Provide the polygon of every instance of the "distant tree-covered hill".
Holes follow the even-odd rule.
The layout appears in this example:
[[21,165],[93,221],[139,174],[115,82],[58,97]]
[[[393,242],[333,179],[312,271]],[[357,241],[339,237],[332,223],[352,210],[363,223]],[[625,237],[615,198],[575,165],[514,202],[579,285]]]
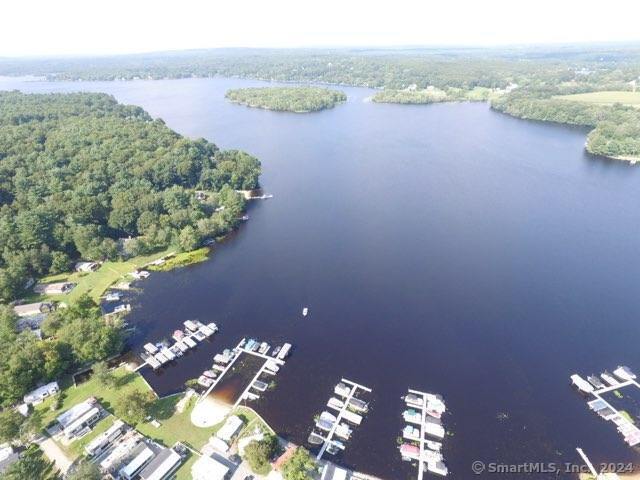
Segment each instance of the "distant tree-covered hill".
[[325,88],[311,87],[263,87],[261,88],[247,88],[227,90],[225,97],[231,101],[252,107],[262,108],[270,110],[302,113],[316,111],[334,107],[337,103],[346,101],[347,97],[343,92]]
[[[190,140],[169,129],[161,120],[153,120],[142,108],[120,105],[112,96],[92,93],[28,95],[17,92],[0,92],[0,300],[9,301],[18,295],[29,278],[66,270],[71,259],[112,259],[119,255],[117,239],[130,236],[137,238],[130,254],[140,254],[173,245],[187,251],[197,247],[202,239],[222,235],[235,227],[244,207],[244,199],[233,190],[257,188],[260,171],[260,161],[245,153],[238,151],[222,151],[204,139]],[[206,201],[194,194],[197,189],[209,192]]]

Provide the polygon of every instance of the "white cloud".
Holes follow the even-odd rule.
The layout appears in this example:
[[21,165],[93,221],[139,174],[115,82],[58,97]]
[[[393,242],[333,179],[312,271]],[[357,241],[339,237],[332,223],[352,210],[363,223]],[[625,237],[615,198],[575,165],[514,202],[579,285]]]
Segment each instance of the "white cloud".
[[311,2],[302,0],[236,0],[228,1],[206,0],[113,0],[109,1],[89,0],[7,0],[0,10],[3,20],[0,29],[0,56],[75,54],[101,54],[220,47],[269,47],[395,45],[489,45],[504,44],[640,40],[637,20],[640,16],[640,3],[635,0],[609,0],[605,3],[594,0],[540,0],[533,2],[490,0],[462,0],[447,2],[428,0],[398,0],[391,2],[328,0]]

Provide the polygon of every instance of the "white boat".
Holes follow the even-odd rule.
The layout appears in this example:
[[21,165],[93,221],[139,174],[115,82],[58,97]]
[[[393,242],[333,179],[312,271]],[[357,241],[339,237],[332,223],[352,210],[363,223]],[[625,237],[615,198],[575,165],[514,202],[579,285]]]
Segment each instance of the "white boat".
[[420,413],[413,409],[408,409],[403,412],[403,419],[407,422],[417,424],[421,424],[422,420],[422,417]]
[[169,360],[161,353],[157,353],[154,357],[161,365],[167,363]]
[[340,382],[334,388],[334,393],[343,397],[348,397],[351,393],[352,388],[347,385],[347,384]]
[[197,346],[197,344],[191,337],[185,336],[182,341],[183,341],[184,345],[185,343],[189,348],[193,348]]
[[143,346],[144,350],[153,355],[154,353],[155,355],[158,351],[158,348],[153,344],[152,343],[148,343]]
[[425,443],[427,447],[431,450],[438,452],[440,452],[442,448],[442,443],[435,441],[429,440],[425,440]]
[[227,368],[218,364],[213,364],[212,367],[213,369],[218,370],[222,372],[224,372],[226,369]]
[[119,301],[121,297],[121,294],[116,292],[117,293],[110,293],[106,295],[105,300],[106,302],[110,302]]
[[250,400],[250,401],[259,399],[260,397],[260,396],[256,394],[249,391],[247,391],[246,393],[245,391],[244,397],[246,400]]
[[302,314],[305,318],[308,314],[308,307],[304,307],[302,311]]
[[611,386],[615,386],[619,385],[620,381],[619,383],[609,372],[605,371],[600,376],[605,382]]
[[416,441],[420,441],[420,430],[417,428],[410,425],[407,425],[403,430],[403,437],[409,440]]
[[425,422],[423,426],[424,432],[439,439],[444,438],[445,432],[444,428],[438,424],[429,422]]
[[341,423],[335,428],[334,433],[338,436],[346,440],[348,440],[352,434],[352,430],[347,424]]
[[290,351],[292,347],[292,345],[288,343],[285,343],[281,348],[277,356],[278,359],[283,360],[288,356]]
[[149,355],[145,360],[154,370],[160,367],[162,365],[151,355]]
[[117,306],[116,306],[113,311],[113,313],[118,313],[127,312],[131,310],[131,305],[129,304],[122,304]]
[[337,417],[331,413],[327,411],[323,411],[320,416],[320,419],[323,420],[327,421],[332,422],[332,423],[337,421]]
[[206,388],[207,388],[213,384],[213,380],[210,378],[203,375],[198,378],[197,383],[202,386]]
[[578,375],[573,373],[570,378],[573,385],[581,391],[585,393],[590,393],[594,391],[594,387],[588,382]]
[[618,366],[613,372],[613,374],[619,378],[624,381],[628,381],[633,380],[637,377],[636,376],[628,367],[624,366]]
[[258,352],[261,354],[266,355],[268,351],[270,348],[269,344],[265,342],[262,342],[259,347]]
[[348,410],[344,410],[342,414],[342,418],[356,425],[360,425],[360,424],[362,420],[362,416],[359,415]]
[[169,351],[170,351],[177,357],[179,357],[183,355],[183,351],[181,350],[177,344],[175,344],[170,347],[169,346]]
[[207,324],[207,327],[211,329],[214,333],[218,331],[219,330],[217,324],[213,322],[211,322]]
[[181,341],[184,337],[185,336],[183,331],[181,330],[175,330],[172,335],[172,338],[177,341]]
[[189,347],[182,341],[180,341],[176,343],[176,345],[183,353],[187,351],[188,351]]
[[272,360],[268,360],[265,364],[265,370],[271,372],[276,373],[278,372],[280,367],[273,361]]
[[409,393],[404,398],[405,402],[410,406],[420,407],[421,408],[425,405],[425,401],[424,397],[415,394]]
[[216,378],[218,374],[215,371],[211,370],[207,370],[203,372],[203,375],[208,377],[214,379]]
[[165,347],[163,347],[160,351],[160,353],[164,355],[170,361],[174,360],[176,357],[174,353],[169,349]]
[[183,322],[183,323],[186,328],[192,332],[196,332],[199,328],[197,324],[193,321],[191,320],[187,320]]
[[198,341],[202,341],[206,339],[206,337],[202,332],[198,330],[199,331],[194,332],[193,335]]
[[427,469],[428,471],[437,475],[443,476],[447,476],[448,474],[448,470],[445,464],[441,461],[428,461],[427,464]]
[[213,335],[214,333],[214,331],[207,326],[205,325],[201,325],[203,326],[200,326],[198,331],[207,337],[209,337]]
[[334,397],[332,397],[328,400],[327,405],[330,409],[331,408],[335,409],[339,411],[344,407],[344,402]]

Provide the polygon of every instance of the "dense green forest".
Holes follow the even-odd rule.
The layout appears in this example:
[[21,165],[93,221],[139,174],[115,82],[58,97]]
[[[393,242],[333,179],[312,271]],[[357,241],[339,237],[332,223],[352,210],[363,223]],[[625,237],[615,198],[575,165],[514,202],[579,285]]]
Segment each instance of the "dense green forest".
[[521,118],[593,127],[587,138],[586,148],[590,153],[616,158],[630,160],[640,159],[640,110],[634,107],[617,104],[611,105],[600,105],[557,99],[553,98],[548,92],[520,91],[492,100],[492,107],[502,112]]
[[[160,120],[153,120],[140,108],[118,104],[112,96],[94,93],[29,95],[16,92],[0,92],[0,301],[9,301],[20,295],[29,278],[69,270],[71,260],[79,258],[97,260],[147,253],[172,245],[181,250],[193,250],[206,238],[221,236],[235,227],[245,206],[243,197],[233,190],[257,188],[260,168],[258,160],[241,151],[222,151],[205,139],[189,140],[172,131]],[[124,252],[117,239],[135,237]],[[196,198],[196,189],[208,192],[206,201]]]
[[385,89],[378,92],[372,97],[372,101],[378,103],[418,104],[427,104],[443,102],[462,101],[487,101],[492,94],[492,90],[484,87],[476,87],[471,90],[466,90],[457,88],[437,89],[431,87],[427,89],[407,89],[401,90],[389,89]]
[[17,317],[9,306],[0,305],[0,347],[4,352],[0,359],[0,405],[4,406],[13,404],[21,399],[23,395],[42,382],[57,380],[61,374],[72,371],[81,366],[119,354],[122,349],[124,339],[121,321],[117,320],[108,323],[104,320],[100,307],[87,297],[81,297],[75,304],[66,308],[61,308],[48,316],[42,327],[46,340],[39,340],[30,330],[16,335],[16,327]]
[[316,111],[334,107],[338,103],[346,101],[346,95],[342,92],[325,88],[311,87],[264,87],[260,88],[251,88],[233,89],[226,92],[225,97],[231,101],[252,107],[264,108],[270,110],[302,113]]
[[405,89],[414,83],[420,90],[432,85],[438,88],[454,87],[469,90],[479,86],[489,88],[504,88],[511,83],[527,86],[545,84],[556,84],[577,80],[586,84],[596,85],[606,82],[619,82],[640,76],[640,50],[637,45],[599,45],[555,46],[548,47],[485,49],[472,48],[356,49],[314,49],[294,50],[256,49],[223,49],[168,52],[93,58],[17,59],[0,59],[0,75],[41,75],[53,80],[95,80],[181,78],[222,76],[248,78],[285,82],[336,84],[396,89]]

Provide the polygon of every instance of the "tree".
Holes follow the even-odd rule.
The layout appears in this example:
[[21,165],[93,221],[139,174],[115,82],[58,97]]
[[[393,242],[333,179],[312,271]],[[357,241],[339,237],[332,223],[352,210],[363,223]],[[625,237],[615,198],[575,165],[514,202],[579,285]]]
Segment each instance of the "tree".
[[24,418],[20,427],[20,440],[24,443],[26,443],[33,439],[36,435],[42,431],[44,423],[43,417],[43,413],[38,410],[33,410],[28,417]]
[[195,249],[199,246],[200,242],[196,230],[192,226],[188,225],[181,230],[179,237],[179,242],[180,248],[184,251],[190,251]]
[[117,379],[116,377],[108,366],[106,362],[100,361],[94,364],[92,368],[93,372],[93,375],[100,384],[108,388],[115,388],[117,385]]
[[272,435],[267,435],[262,440],[251,442],[245,449],[245,457],[251,468],[254,473],[262,475],[267,474],[270,470],[270,461],[277,451],[278,443],[276,437]]
[[18,438],[20,433],[20,428],[23,421],[23,416],[12,408],[8,408],[1,412],[0,413],[0,443],[9,442]]
[[0,476],[0,480],[24,480],[28,479],[49,480],[61,480],[57,472],[53,463],[45,459],[41,450],[35,445],[31,445],[24,451],[19,460],[8,467]]
[[53,251],[51,257],[51,263],[50,272],[54,274],[59,273],[67,272],[70,266],[71,260],[69,256],[66,252],[60,251]]
[[103,478],[99,468],[96,464],[88,461],[83,461],[75,467],[73,471],[66,476],[66,480],[100,480]]
[[116,406],[116,412],[120,418],[133,425],[144,422],[149,413],[151,408],[155,402],[155,398],[151,392],[143,392],[138,390],[134,390],[127,393],[118,400]]
[[18,316],[14,312],[12,308],[8,306],[0,304],[0,344],[4,342],[13,341],[16,336],[16,327]]
[[282,467],[282,473],[285,479],[286,480],[310,480],[313,478],[311,474],[316,467],[315,461],[312,458],[307,450],[302,447],[298,447],[290,459],[288,459]]

